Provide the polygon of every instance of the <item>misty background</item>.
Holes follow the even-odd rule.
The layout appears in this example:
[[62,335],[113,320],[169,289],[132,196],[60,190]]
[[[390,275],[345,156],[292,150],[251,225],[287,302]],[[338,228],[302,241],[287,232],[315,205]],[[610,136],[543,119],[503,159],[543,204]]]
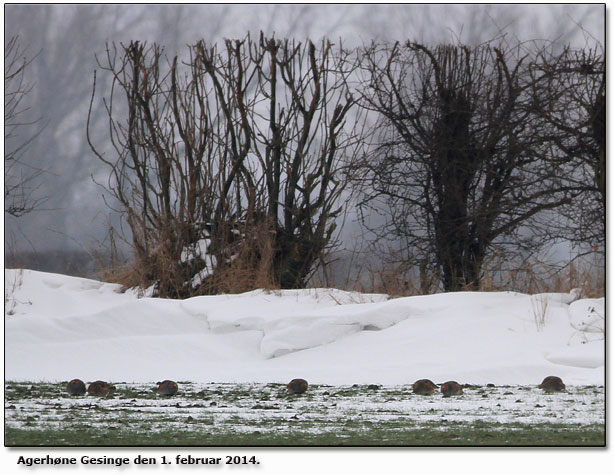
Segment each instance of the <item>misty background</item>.
[[[98,69],[95,56],[104,54],[106,42],[149,41],[164,45],[168,56],[186,53],[186,46],[204,38],[207,42],[218,42],[226,38],[242,38],[249,32],[263,31],[278,38],[317,39],[326,37],[352,47],[376,41],[416,40],[425,43],[458,42],[478,44],[503,35],[518,41],[547,40],[579,47],[605,43],[605,10],[603,5],[5,5],[5,42],[16,34],[32,62],[28,67],[26,79],[34,87],[27,97],[27,120],[37,123],[14,140],[25,139],[34,132],[40,132],[22,158],[23,173],[33,170],[41,171],[34,182],[34,199],[41,200],[38,209],[19,218],[5,214],[5,253],[7,266],[18,266],[77,275],[93,276],[101,263],[92,258],[93,254],[103,255],[108,247],[108,229],[120,225],[119,214],[112,209],[113,202],[98,183],[106,184],[108,170],[91,152],[86,139],[87,112],[92,92],[94,70]],[[361,247],[364,232],[351,212],[346,218],[341,236],[343,248],[354,250]],[[94,142],[101,143],[108,135],[108,125],[101,101],[95,101],[91,127]],[[563,244],[550,253],[550,259],[569,258],[570,248]],[[108,80],[99,74],[96,97],[107,95]]]

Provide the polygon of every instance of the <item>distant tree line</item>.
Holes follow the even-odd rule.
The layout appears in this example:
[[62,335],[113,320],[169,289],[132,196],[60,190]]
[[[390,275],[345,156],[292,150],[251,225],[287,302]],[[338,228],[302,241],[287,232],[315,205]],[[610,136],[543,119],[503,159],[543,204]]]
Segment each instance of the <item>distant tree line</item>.
[[[136,42],[108,45],[105,58],[98,58],[100,69],[113,80],[111,93],[104,99],[112,151],[106,153],[88,137],[93,152],[111,171],[105,187],[116,198],[128,227],[135,258],[129,277],[136,286],[155,287],[156,295],[174,297],[247,290],[261,286],[303,288],[336,242],[336,228],[345,210],[356,206],[364,213],[375,211],[385,215],[385,223],[372,230],[376,239],[396,239],[406,244],[406,265],[419,268],[425,283],[434,280],[445,290],[479,289],[485,266],[496,256],[505,259],[561,238],[603,247],[605,228],[605,73],[603,54],[596,50],[556,50],[550,45],[534,43],[510,46],[502,40],[476,46],[458,44],[430,46],[413,42],[369,45],[347,51],[341,43],[281,40],[260,35],[217,45],[201,41],[189,47],[186,61],[166,57],[161,45]],[[96,98],[95,76],[90,111]]]
[[41,132],[40,119],[31,120],[26,117],[28,109],[25,99],[33,89],[34,85],[26,80],[26,71],[36,56],[28,55],[28,47],[23,45],[18,36],[13,36],[5,42],[4,58],[5,62],[4,81],[4,209],[7,214],[16,217],[20,217],[31,212],[41,205],[45,198],[35,195],[38,187],[37,178],[44,172],[41,168],[29,166],[23,162],[22,158],[32,143]]

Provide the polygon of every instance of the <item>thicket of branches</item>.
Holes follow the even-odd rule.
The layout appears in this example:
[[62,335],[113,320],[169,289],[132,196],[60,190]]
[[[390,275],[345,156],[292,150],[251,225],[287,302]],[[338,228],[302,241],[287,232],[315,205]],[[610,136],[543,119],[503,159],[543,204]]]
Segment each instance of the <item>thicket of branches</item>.
[[[555,50],[529,45],[485,44],[471,47],[462,45],[377,44],[348,51],[325,40],[318,45],[261,36],[213,45],[200,42],[189,47],[187,61],[166,57],[159,44],[110,45],[100,67],[113,78],[113,89],[105,100],[112,151],[106,153],[90,141],[90,147],[111,171],[106,187],[117,201],[129,227],[135,255],[133,282],[144,287],[155,284],[158,296],[177,296],[245,290],[265,285],[286,288],[304,287],[335,241],[335,227],[344,209],[351,206],[349,187],[359,194],[359,209],[383,212],[385,224],[373,230],[377,239],[398,240],[406,243],[405,268],[420,268],[425,284],[434,279],[446,290],[479,289],[485,265],[496,256],[507,259],[561,237],[600,244],[603,233],[605,185],[605,106],[603,57],[596,51]],[[565,226],[552,226],[551,216],[563,216]]]
[[[372,153],[357,165],[362,171],[359,185],[363,191],[362,208],[384,209],[388,217],[386,225],[373,231],[381,238],[393,238],[405,243],[407,266],[420,269],[422,282],[429,284],[434,274],[444,290],[479,289],[486,264],[496,258],[509,261],[536,251],[555,238],[591,239],[604,233],[597,218],[606,216],[600,204],[588,202],[600,197],[599,184],[604,176],[602,169],[604,129],[596,112],[602,92],[592,84],[588,87],[578,60],[582,53],[564,51],[561,55],[534,45],[508,46],[492,43],[470,47],[462,45],[442,45],[434,47],[410,42],[396,45],[374,45],[364,51],[361,60],[361,105],[379,114],[378,139]],[[588,61],[596,77],[603,79],[603,68],[596,65],[601,60],[591,51]],[[562,209],[568,210],[570,217],[589,216],[588,223],[560,219]],[[552,215],[566,226],[565,232],[554,235],[551,220]],[[578,210],[585,203],[591,211]],[[582,235],[571,230],[586,229]]]
[[540,118],[548,124],[549,130],[548,140],[552,145],[552,160],[569,163],[565,184],[573,190],[575,198],[570,204],[558,210],[565,219],[554,220],[550,227],[551,235],[587,245],[591,251],[605,252],[606,160],[605,150],[606,130],[605,61],[603,55],[595,48],[580,50],[565,48],[562,53],[555,54],[547,50],[540,52],[530,71],[533,105]]
[[287,288],[303,287],[326,250],[333,244],[335,223],[342,211],[340,199],[348,183],[340,171],[348,156],[360,148],[352,123],[346,124],[347,112],[356,104],[342,78],[353,68],[344,51],[324,40],[318,49],[312,42],[280,41],[260,35],[259,39],[227,40],[221,47],[200,42],[189,48],[189,60],[184,64],[166,58],[160,46],[137,43],[109,47],[101,68],[113,76],[113,89],[106,101],[113,155],[108,158],[92,144],[95,155],[112,169],[108,187],[119,203],[130,228],[140,286],[156,283],[158,295],[171,296],[245,290],[259,284]]

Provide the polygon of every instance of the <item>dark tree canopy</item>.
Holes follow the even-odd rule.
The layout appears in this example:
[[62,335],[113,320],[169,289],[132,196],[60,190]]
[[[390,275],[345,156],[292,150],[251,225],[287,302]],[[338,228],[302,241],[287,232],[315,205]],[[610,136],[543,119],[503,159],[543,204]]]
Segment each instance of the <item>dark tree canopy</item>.
[[565,218],[552,225],[551,232],[556,238],[569,239],[576,244],[582,244],[605,251],[606,157],[605,151],[606,131],[605,61],[598,49],[576,50],[565,48],[562,53],[555,54],[545,49],[531,66],[533,105],[536,111],[549,127],[549,137],[559,161],[568,163],[565,179],[575,198],[571,205],[559,210]]
[[362,183],[367,194],[362,202],[362,206],[383,207],[389,210],[390,219],[382,231],[382,236],[397,236],[405,239],[416,266],[429,267],[440,275],[445,290],[478,289],[485,260],[498,244],[508,252],[524,244],[518,230],[530,224],[539,213],[570,203],[570,189],[558,179],[557,171],[562,165],[553,161],[544,121],[531,108],[531,79],[526,70],[531,59],[522,49],[486,44],[474,47],[459,45],[442,45],[432,48],[416,43],[396,44],[391,47],[374,45],[366,50],[362,59],[363,77],[362,106],[380,114],[379,141],[375,150],[360,165],[364,172]]

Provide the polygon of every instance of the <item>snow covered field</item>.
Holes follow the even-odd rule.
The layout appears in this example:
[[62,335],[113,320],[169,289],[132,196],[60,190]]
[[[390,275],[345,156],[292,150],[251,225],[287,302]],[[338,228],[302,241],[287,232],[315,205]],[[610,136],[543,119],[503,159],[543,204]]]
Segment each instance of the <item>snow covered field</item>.
[[142,298],[132,292],[122,293],[119,285],[27,270],[5,270],[5,381],[65,381],[76,377],[88,382],[98,379],[131,383],[148,383],[164,379],[197,383],[285,383],[298,376],[316,384],[337,385],[367,384],[404,385],[425,377],[438,383],[452,379],[464,384],[537,385],[547,375],[559,375],[567,385],[604,385],[605,299],[578,299],[575,293],[531,296],[512,292],[466,292],[391,299],[384,295],[351,293],[332,289],[315,289],[291,291],[255,291],[239,295],[225,295],[177,300]]

